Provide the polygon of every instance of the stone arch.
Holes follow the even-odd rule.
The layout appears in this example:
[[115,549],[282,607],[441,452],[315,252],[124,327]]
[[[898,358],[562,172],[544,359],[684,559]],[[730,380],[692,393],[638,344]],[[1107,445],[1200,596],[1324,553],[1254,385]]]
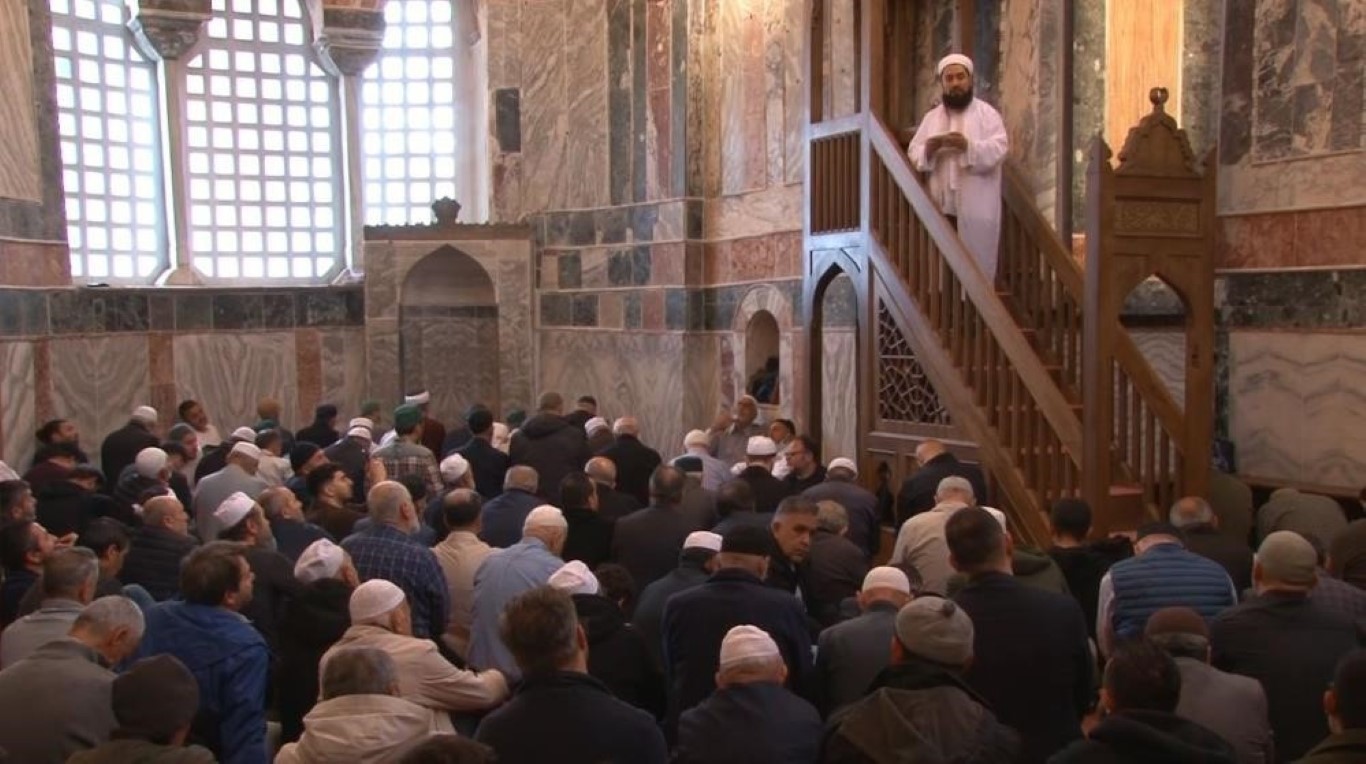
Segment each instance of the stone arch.
[[[768,370],[769,360],[778,361],[780,354],[780,335],[777,320],[770,311],[761,309],[755,312],[745,328],[745,354],[744,375],[747,390],[755,394],[750,388],[758,375]],[[771,394],[765,395],[760,391],[757,396],[761,403],[778,403],[781,399],[775,383],[771,390]]]
[[499,311],[494,280],[477,259],[451,245],[444,245],[421,258],[405,274],[399,300],[399,363],[403,390],[427,389],[432,395],[431,416],[446,422],[458,418],[469,405],[478,401],[499,410]]
[[776,324],[779,365],[777,406],[762,406],[764,418],[782,417],[791,418],[795,410],[793,406],[794,394],[795,343],[793,339],[795,320],[793,302],[786,293],[771,285],[761,284],[750,288],[740,299],[729,332],[721,337],[721,388],[722,404],[729,406],[744,394],[748,378],[747,362],[749,358],[749,329],[756,316],[762,313],[767,314]]

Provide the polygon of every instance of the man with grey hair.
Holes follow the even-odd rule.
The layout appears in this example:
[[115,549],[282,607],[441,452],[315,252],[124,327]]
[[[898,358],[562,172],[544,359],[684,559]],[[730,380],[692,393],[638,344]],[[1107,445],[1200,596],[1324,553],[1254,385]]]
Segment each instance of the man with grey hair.
[[716,491],[723,484],[731,479],[730,465],[712,455],[709,450],[710,439],[704,430],[691,430],[686,434],[683,442],[684,452],[669,463],[676,465],[676,461],[690,456],[697,457],[702,465],[701,486],[708,491]]
[[91,550],[81,547],[57,549],[43,563],[43,572],[38,584],[42,592],[40,609],[8,625],[0,636],[0,668],[6,668],[31,654],[41,646],[66,635],[84,607],[94,598],[99,572],[98,558]]
[[1226,570],[1237,591],[1243,592],[1252,586],[1251,573],[1253,563],[1253,553],[1246,541],[1230,537],[1220,532],[1218,518],[1209,503],[1201,497],[1187,496],[1176,501],[1169,510],[1169,522],[1182,532],[1185,547],[1189,551],[1218,563]]
[[495,551],[486,558],[475,574],[468,663],[477,668],[496,668],[513,679],[519,677],[517,661],[499,635],[499,618],[506,605],[520,594],[546,583],[551,575],[564,564],[561,556],[568,532],[568,523],[559,508],[543,504],[531,512],[525,519],[521,541],[506,549]]
[[876,556],[880,548],[881,536],[877,497],[857,482],[858,469],[853,459],[839,457],[831,460],[826,470],[824,481],[801,492],[805,498],[815,501],[831,500],[837,502],[846,510],[848,517],[848,529],[846,537],[861,548],[869,560]]
[[755,398],[749,395],[743,395],[736,401],[733,411],[722,408],[708,430],[711,441],[711,452],[715,457],[728,464],[746,461],[747,446],[751,437],[765,435],[765,428],[758,423],[758,404]]
[[413,634],[422,638],[436,638],[444,632],[448,621],[449,598],[444,575],[432,551],[411,536],[421,525],[419,514],[408,491],[400,482],[384,481],[375,485],[366,497],[373,524],[342,541],[342,547],[351,557],[361,580],[384,579],[394,583],[403,589],[413,610]]
[[615,522],[638,510],[642,509],[644,505],[632,496],[617,489],[617,466],[610,458],[598,456],[592,458],[586,463],[584,471],[595,484],[599,503],[599,515],[605,519]]
[[285,745],[275,759],[276,764],[302,764],[326,761],[349,761],[366,762],[386,760],[412,740],[430,734],[431,711],[401,696],[396,663],[384,650],[373,648],[353,647],[339,650],[332,654],[321,675],[321,700],[305,718],[305,730],[298,742]]
[[1181,675],[1180,697],[1175,713],[1216,733],[1234,747],[1239,764],[1268,764],[1275,761],[1273,737],[1269,721],[1266,692],[1256,679],[1222,671],[1210,665],[1212,654],[1207,623],[1196,611],[1186,607],[1172,607],[1159,610],[1150,617],[1143,635],[1172,656]]
[[651,474],[662,462],[660,454],[643,443],[639,437],[639,422],[633,415],[617,418],[613,426],[614,442],[598,453],[615,463],[617,471],[617,484],[620,490],[630,495],[643,504],[649,501],[649,482]]
[[944,530],[949,518],[957,511],[976,504],[977,499],[971,482],[965,477],[951,475],[940,480],[935,495],[935,504],[932,510],[911,516],[901,527],[890,560],[890,564],[908,563],[921,572],[925,591],[941,594],[946,593],[948,582],[954,572],[949,560],[949,553]]
[[563,417],[564,401],[558,392],[545,392],[540,397],[537,413],[525,421],[512,437],[509,452],[510,464],[515,465],[526,465],[534,468],[539,477],[539,495],[544,501],[557,502],[559,483],[568,472],[580,471],[590,457],[585,430],[569,422]]
[[271,533],[275,540],[277,550],[293,564],[308,546],[320,539],[327,538],[326,531],[305,519],[303,505],[295,492],[286,486],[269,488],[257,497],[257,501],[270,525]]
[[798,568],[798,576],[804,602],[809,615],[824,627],[832,626],[840,620],[840,604],[846,599],[856,595],[869,568],[868,562],[861,549],[846,537],[849,528],[848,517],[844,507],[833,500],[818,501],[817,527],[811,538],[811,545],[804,564]]
[[136,650],[145,628],[143,613],[132,601],[120,596],[101,597],[85,607],[74,621],[68,635],[48,643],[0,673],[0,729],[0,746],[14,762],[65,762],[72,754],[103,743],[117,725],[112,709],[111,692],[115,674],[107,668],[121,662]]
[[523,524],[528,514],[543,503],[538,494],[539,475],[534,468],[524,465],[510,467],[504,476],[503,493],[483,506],[482,526],[478,537],[491,546],[505,548],[517,543],[521,536]]
[[133,533],[132,542],[120,574],[125,584],[142,586],[157,602],[172,599],[178,594],[180,565],[182,559],[198,545],[198,541],[189,533],[189,517],[182,503],[172,495],[154,497],[144,505],[141,525]]

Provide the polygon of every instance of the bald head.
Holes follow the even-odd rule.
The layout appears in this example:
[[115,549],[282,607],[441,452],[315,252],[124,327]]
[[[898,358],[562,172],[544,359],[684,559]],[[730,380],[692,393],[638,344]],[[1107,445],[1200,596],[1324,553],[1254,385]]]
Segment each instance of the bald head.
[[257,502],[263,509],[267,518],[282,518],[292,519],[294,514],[290,513],[297,501],[293,491],[283,485],[265,489],[257,498]]
[[534,468],[523,465],[510,467],[504,477],[504,490],[518,490],[534,494],[538,488],[538,474]]
[[636,417],[626,416],[617,419],[613,427],[613,431],[615,435],[625,435],[634,437],[638,437],[639,433],[639,425]]
[[143,520],[145,524],[153,526],[163,526],[167,519],[179,514],[184,514],[184,508],[180,501],[172,494],[153,497],[143,505]]
[[915,459],[922,465],[942,454],[946,452],[947,448],[942,442],[934,439],[926,439],[919,444],[915,450]]
[[592,457],[585,466],[585,473],[595,482],[610,486],[615,486],[617,475],[616,465],[611,459],[604,457]]
[[367,495],[367,505],[370,516],[375,523],[403,527],[405,523],[405,507],[411,509],[412,499],[406,487],[396,481],[383,481],[372,487]]
[[1217,525],[1217,518],[1208,502],[1202,498],[1194,496],[1188,496],[1180,499],[1173,504],[1169,512],[1169,523],[1178,528],[1185,528],[1200,525]]

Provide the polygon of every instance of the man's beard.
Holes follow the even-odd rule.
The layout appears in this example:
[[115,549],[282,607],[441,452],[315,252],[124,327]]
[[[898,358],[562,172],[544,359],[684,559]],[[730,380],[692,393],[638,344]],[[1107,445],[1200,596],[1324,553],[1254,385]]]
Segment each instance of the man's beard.
[[955,111],[964,111],[974,98],[973,89],[970,85],[965,91],[956,93],[947,91],[943,92],[943,98],[942,103],[948,109]]

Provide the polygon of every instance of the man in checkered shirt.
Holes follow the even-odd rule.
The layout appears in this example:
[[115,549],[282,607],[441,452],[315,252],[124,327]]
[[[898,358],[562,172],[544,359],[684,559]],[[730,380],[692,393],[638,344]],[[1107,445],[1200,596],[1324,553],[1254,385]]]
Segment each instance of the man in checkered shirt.
[[443,494],[443,485],[436,459],[430,450],[421,444],[423,429],[423,415],[420,408],[411,404],[404,404],[395,409],[394,414],[396,439],[376,451],[374,456],[384,463],[389,480],[400,481],[407,476],[417,476],[426,484],[428,497],[437,497]]
[[403,589],[412,611],[412,637],[431,638],[444,633],[449,615],[449,595],[442,570],[433,552],[411,536],[420,526],[420,515],[407,489],[399,482],[385,481],[374,485],[367,497],[369,516],[373,521],[371,527],[350,536],[342,542],[342,547],[350,556],[361,580],[384,579]]

